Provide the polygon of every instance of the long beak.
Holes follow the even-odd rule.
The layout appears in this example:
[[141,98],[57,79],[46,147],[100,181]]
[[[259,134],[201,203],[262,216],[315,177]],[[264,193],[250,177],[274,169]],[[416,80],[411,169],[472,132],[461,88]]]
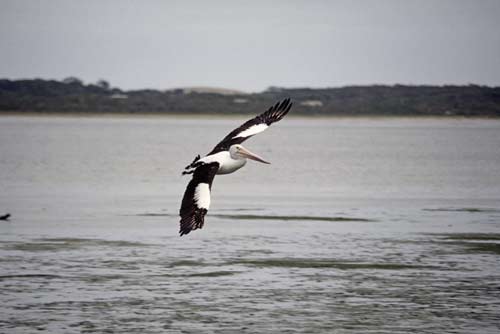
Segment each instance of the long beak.
[[243,147],[240,147],[240,149],[239,153],[243,156],[250,159],[263,163],[268,164],[270,164],[271,163],[264,160],[264,159],[257,155],[251,152],[247,149]]

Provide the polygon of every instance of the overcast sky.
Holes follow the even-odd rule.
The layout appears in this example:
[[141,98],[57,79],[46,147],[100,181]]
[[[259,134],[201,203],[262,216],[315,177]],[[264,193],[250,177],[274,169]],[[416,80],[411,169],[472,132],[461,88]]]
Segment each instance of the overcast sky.
[[331,1],[147,1],[101,0],[90,1],[50,0],[0,0],[0,77],[13,79],[34,77],[60,79],[74,75],[89,83],[106,78],[112,85],[126,89],[145,88],[167,88],[191,86],[216,86],[251,91],[260,91],[270,86],[301,87],[330,87],[357,84],[465,84],[500,85],[500,1],[423,0]]

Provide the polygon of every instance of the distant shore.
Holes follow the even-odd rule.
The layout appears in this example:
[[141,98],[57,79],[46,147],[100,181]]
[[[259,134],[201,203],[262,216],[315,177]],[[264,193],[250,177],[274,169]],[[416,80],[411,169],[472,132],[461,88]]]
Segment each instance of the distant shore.
[[472,85],[462,86],[410,86],[402,85],[384,86],[380,85],[331,88],[290,88],[272,87],[262,92],[249,94],[231,90],[190,88],[167,90],[139,90],[127,91],[111,87],[105,80],[94,84],[85,84],[77,78],[69,78],[62,81],[36,79],[32,80],[0,80],[0,115],[16,114],[43,115],[132,115],[211,116],[251,115],[260,113],[282,99],[290,97],[294,103],[293,114],[297,116],[316,117],[356,117],[360,116],[375,117],[383,116],[414,117],[475,117],[496,118],[500,117],[500,87],[493,87]]
[[[246,119],[255,116],[241,113],[223,114],[185,113],[150,113],[146,112],[140,113],[109,112],[110,113],[84,112],[30,112],[8,111],[0,111],[0,119],[12,117],[21,118],[94,118],[121,118],[125,119],[144,118],[151,118],[166,119],[170,118],[190,120],[191,119]],[[375,120],[392,119],[411,119],[462,120],[500,120],[500,116],[482,115],[472,115],[468,116],[456,115],[414,115],[408,114],[402,115],[380,114],[368,115],[364,114],[350,115],[312,115],[296,114],[290,113],[286,119],[305,119],[316,120],[327,119],[371,119]]]

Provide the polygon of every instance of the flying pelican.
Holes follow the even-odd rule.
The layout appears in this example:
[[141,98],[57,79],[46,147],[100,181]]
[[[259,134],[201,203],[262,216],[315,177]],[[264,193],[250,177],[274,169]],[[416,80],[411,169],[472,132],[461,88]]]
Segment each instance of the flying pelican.
[[192,230],[201,229],[204,223],[204,218],[209,208],[210,202],[210,192],[212,183],[216,174],[227,174],[232,173],[241,168],[246,164],[248,158],[262,163],[269,164],[267,161],[240,145],[245,140],[265,130],[272,124],[282,119],[289,111],[292,105],[289,98],[276,104],[260,115],[248,121],[230,133],[220,142],[216,145],[212,151],[202,158],[198,155],[190,165],[186,166],[182,174],[193,174],[192,178],[187,187],[184,194],[180,210],[180,236],[190,233]]

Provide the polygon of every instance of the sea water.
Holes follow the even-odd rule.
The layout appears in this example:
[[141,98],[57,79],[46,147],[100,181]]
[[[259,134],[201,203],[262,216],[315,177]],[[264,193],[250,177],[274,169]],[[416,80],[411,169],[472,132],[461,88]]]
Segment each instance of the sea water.
[[189,176],[181,177],[181,171],[198,154],[205,155],[225,135],[245,121],[246,117],[222,118],[195,117],[185,118],[144,116],[58,117],[0,116],[0,214],[11,213],[10,221],[0,221],[0,333],[499,333],[500,322],[500,121],[484,119],[382,118],[287,118],[242,144],[272,163],[267,165],[251,161],[235,174],[216,176],[212,189],[212,203],[203,229],[178,237],[178,209]]

